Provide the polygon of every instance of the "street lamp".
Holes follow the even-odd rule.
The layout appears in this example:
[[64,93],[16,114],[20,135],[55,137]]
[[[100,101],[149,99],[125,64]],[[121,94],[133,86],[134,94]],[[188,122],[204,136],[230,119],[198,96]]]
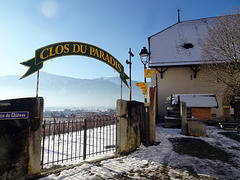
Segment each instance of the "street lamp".
[[140,53],[139,53],[141,60],[141,61],[144,65],[144,69],[146,69],[146,64],[148,63],[149,57],[149,53],[147,49],[145,48],[147,47],[143,47],[143,50],[142,48]]
[[[145,130],[145,146],[148,147],[149,145],[149,108],[147,104],[147,95],[145,95],[145,124],[144,122]],[[147,47],[143,47],[143,48],[139,54],[141,59],[141,63],[142,62],[144,66],[144,71],[146,68],[146,66],[148,62],[149,58],[149,53],[147,49],[145,48]],[[144,83],[146,83],[145,71],[144,74]]]
[[130,81],[129,92],[129,101],[133,100],[132,99],[132,95],[131,82],[131,68],[132,62],[131,61],[131,57],[134,57],[134,55],[131,51],[131,48],[129,48],[129,53],[128,51],[129,55],[129,60],[130,61],[126,60],[126,64],[130,65],[129,66]]
[[[142,48],[140,53],[139,53],[142,64],[143,62],[144,68],[145,70],[146,68],[146,66],[149,60],[149,53],[147,49],[145,48],[147,47],[143,47],[143,50]],[[144,74],[144,83],[146,83],[146,78]],[[147,102],[147,98],[145,96],[145,102]]]

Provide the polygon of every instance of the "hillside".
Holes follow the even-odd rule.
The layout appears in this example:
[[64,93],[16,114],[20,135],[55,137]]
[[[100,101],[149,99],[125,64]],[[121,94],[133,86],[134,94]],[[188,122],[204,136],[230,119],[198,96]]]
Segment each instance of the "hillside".
[[[40,72],[39,96],[44,97],[44,106],[47,107],[99,107],[115,107],[116,100],[121,98],[120,77],[103,78],[91,79],[80,79],[62,76],[55,75],[44,72]],[[21,80],[19,80],[21,76],[14,75],[8,76],[4,76],[0,77],[0,100],[6,99],[28,97],[32,97],[36,96],[36,84],[37,86],[36,74],[35,74]],[[135,86],[136,81],[132,81],[132,85],[133,93],[132,91],[133,100],[143,101],[144,97],[141,92],[140,88]],[[128,100],[129,96],[129,91],[127,87],[123,84],[123,99]]]

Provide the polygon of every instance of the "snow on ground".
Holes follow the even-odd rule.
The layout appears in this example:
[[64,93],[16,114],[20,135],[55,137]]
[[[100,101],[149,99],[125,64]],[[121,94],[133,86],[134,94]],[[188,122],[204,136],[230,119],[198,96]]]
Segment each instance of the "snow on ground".
[[[69,165],[78,164],[83,161],[84,141],[84,132],[82,129],[81,131],[69,132],[64,134],[60,134],[47,136],[42,141],[42,148],[44,147],[43,168],[50,168],[55,165]],[[89,129],[86,132],[86,153],[88,160],[92,159],[96,159],[96,157],[102,158],[107,156],[105,155],[113,155],[113,151],[115,150],[116,136],[116,125],[108,125],[108,126]],[[93,157],[91,156],[96,155]],[[43,144],[44,141],[44,145]]]
[[[162,125],[157,125],[156,130],[156,141],[161,141],[160,145],[147,147],[141,145],[138,150],[126,156],[102,161],[99,163],[93,163],[87,162],[81,166],[77,166],[72,169],[62,171],[59,176],[53,174],[40,180],[71,179],[113,179],[120,179],[124,178],[129,179],[189,179],[240,179],[240,142],[234,140],[220,134],[223,130],[216,127],[207,126],[207,131],[208,137],[202,137],[200,138],[181,135],[181,130],[179,129],[163,128]],[[175,152],[172,144],[169,140],[169,138],[180,138],[178,137],[201,139],[208,143],[214,147],[222,150],[232,155],[234,163],[229,163],[218,160],[213,160],[189,156],[190,155],[179,154]],[[216,178],[209,178],[214,177]]]

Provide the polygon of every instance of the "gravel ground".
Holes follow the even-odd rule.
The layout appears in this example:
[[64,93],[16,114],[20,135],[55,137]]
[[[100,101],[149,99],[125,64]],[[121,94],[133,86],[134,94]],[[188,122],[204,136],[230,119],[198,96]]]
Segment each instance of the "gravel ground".
[[234,139],[236,141],[240,142],[240,133],[234,132],[220,132],[220,134],[224,135],[229,138]]
[[182,154],[191,156],[203,159],[218,160],[222,161],[223,162],[229,163],[233,165],[237,165],[232,161],[233,156],[220,149],[217,148],[200,139],[186,138],[171,138],[169,139],[173,145],[174,151],[178,153],[178,154]]

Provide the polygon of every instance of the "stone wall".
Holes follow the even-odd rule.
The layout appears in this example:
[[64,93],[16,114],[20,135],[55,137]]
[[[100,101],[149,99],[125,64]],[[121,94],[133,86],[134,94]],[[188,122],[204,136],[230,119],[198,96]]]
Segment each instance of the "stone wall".
[[4,100],[0,101],[0,116],[1,114],[0,123],[0,179],[15,180],[17,179],[20,180],[32,175],[40,173],[41,145],[41,134],[43,114],[43,98],[24,98],[18,99]]

